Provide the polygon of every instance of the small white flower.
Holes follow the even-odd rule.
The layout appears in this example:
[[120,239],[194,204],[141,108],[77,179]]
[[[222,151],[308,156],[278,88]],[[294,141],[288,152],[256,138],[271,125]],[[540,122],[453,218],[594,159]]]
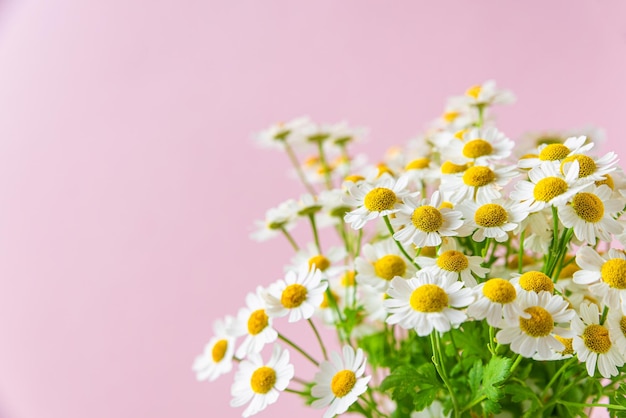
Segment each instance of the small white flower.
[[263,410],[269,405],[276,402],[280,393],[286,389],[294,374],[294,367],[289,362],[289,351],[281,349],[280,345],[275,345],[270,360],[265,364],[259,354],[253,354],[240,363],[231,390],[232,400],[231,407],[239,407],[249,402],[248,406],[243,412],[242,417],[249,417]]
[[321,409],[329,406],[322,417],[330,418],[343,413],[367,390],[367,385],[372,376],[364,376],[366,365],[366,359],[360,347],[356,352],[347,344],[343,349],[343,357],[335,352],[331,353],[331,361],[325,361],[321,363],[320,370],[314,377],[315,384],[311,391],[312,396],[317,398],[312,404],[313,408]]
[[218,377],[231,371],[235,344],[235,339],[226,332],[234,318],[228,316],[223,320],[219,319],[214,322],[214,332],[213,336],[206,345],[203,353],[196,358],[193,365],[193,369],[196,373],[196,377],[199,381],[203,380],[214,381]]
[[346,256],[346,251],[344,247],[330,247],[324,254],[320,254],[314,243],[309,243],[306,247],[298,251],[291,260],[291,264],[285,267],[285,271],[294,270],[299,270],[304,267],[309,269],[315,266],[322,272],[323,277],[327,279],[336,277],[346,271],[346,267],[343,263]]
[[306,143],[302,132],[308,132],[312,123],[307,116],[297,118],[285,123],[277,123],[258,133],[256,136],[257,143],[262,147],[279,149],[284,149],[286,144],[295,149],[301,149]]
[[257,230],[250,235],[253,240],[260,241],[265,241],[281,234],[283,230],[289,231],[294,228],[297,217],[298,206],[295,200],[291,199],[281,203],[277,208],[270,208],[266,213],[264,221],[256,221]]
[[522,292],[532,292],[536,293],[545,292],[552,294],[554,293],[554,283],[551,278],[541,271],[535,270],[530,270],[522,274],[514,273],[512,275],[511,283],[516,286],[519,286]]
[[464,164],[471,162],[478,164],[483,164],[495,160],[501,160],[510,156],[515,143],[494,127],[489,127],[482,129],[475,128],[466,131],[460,140],[454,141],[450,141],[447,147],[442,152],[442,156],[456,164]]
[[467,310],[468,316],[479,320],[486,319],[487,323],[494,327],[500,327],[504,316],[511,318],[516,316],[526,318],[531,317],[523,311],[516,302],[518,290],[510,281],[500,278],[492,278],[472,289],[477,300],[469,306]]
[[567,338],[573,336],[573,332],[554,324],[567,323],[575,316],[575,311],[568,308],[568,303],[560,296],[544,292],[538,294],[534,292],[521,292],[518,296],[519,304],[524,313],[531,316],[526,318],[521,314],[510,317],[505,317],[500,331],[495,335],[499,343],[509,344],[512,351],[530,359],[537,354],[542,358],[548,358],[552,357],[552,351],[562,351],[566,348],[556,337]]
[[576,256],[576,262],[582,269],[574,273],[573,278],[574,283],[588,286],[591,293],[596,296],[601,298],[602,303],[614,309],[622,305],[626,298],[626,256],[623,251],[615,249],[611,249],[603,256],[599,255],[593,248],[587,246],[580,248]]
[[515,166],[505,166],[495,169],[488,166],[475,165],[468,168],[458,174],[443,176],[440,188],[446,199],[455,204],[470,200],[480,203],[488,203],[493,200],[502,197],[501,189],[508,184],[512,178],[516,177],[519,173]]
[[324,298],[324,293],[328,285],[327,281],[321,282],[322,272],[314,266],[310,271],[307,265],[303,265],[297,273],[292,270],[287,272],[284,280],[280,280],[270,286],[264,296],[266,304],[266,312],[269,317],[280,317],[289,315],[289,322],[296,322],[302,319],[308,319],[312,317],[316,308],[320,306]]
[[593,148],[594,144],[587,141],[585,136],[567,138],[563,144],[559,143],[541,144],[537,149],[537,157],[530,156],[527,158],[523,158],[518,162],[518,166],[523,169],[532,168],[544,163],[548,162],[558,167],[560,166],[561,161],[574,154],[581,154]]
[[380,291],[384,292],[388,287],[390,282],[394,277],[399,276],[405,278],[411,277],[416,271],[415,267],[405,259],[395,244],[392,238],[375,244],[364,244],[362,251],[362,256],[357,257],[355,261],[355,266],[357,274],[356,280],[360,284],[371,286]]
[[577,162],[579,166],[579,177],[582,179],[594,181],[600,181],[604,179],[605,175],[615,171],[616,165],[618,161],[616,153],[610,152],[599,158],[591,157],[584,154],[573,154],[567,157],[561,162],[560,167],[561,172],[567,171],[568,167]]
[[577,354],[578,359],[583,362],[586,362],[586,366],[589,376],[594,376],[596,365],[600,373],[603,377],[608,378],[615,376],[619,373],[617,367],[621,367],[624,363],[624,358],[621,354],[618,348],[614,343],[611,330],[606,326],[600,324],[600,313],[597,305],[583,303],[580,307],[580,311],[581,319],[577,316],[572,319],[572,329],[575,333],[573,343],[573,347]]
[[611,334],[612,339],[611,340],[614,344],[619,352],[624,356],[626,356],[626,317],[621,309],[609,309],[609,313],[606,320],[606,325],[609,330]]
[[439,253],[436,258],[433,258],[420,256],[415,259],[416,263],[421,267],[423,271],[434,276],[442,276],[452,280],[456,280],[460,279],[469,287],[473,287],[477,285],[476,279],[472,276],[475,275],[483,279],[490,269],[482,267],[483,258],[479,256],[468,256],[458,249],[454,240],[450,240],[441,246]]
[[444,277],[433,276],[421,270],[417,277],[407,280],[397,277],[391,281],[391,286],[387,292],[390,298],[383,301],[383,306],[391,315],[387,318],[386,322],[393,325],[397,324],[406,329],[414,329],[419,336],[427,336],[435,329],[440,332],[446,332],[464,322],[467,318],[466,314],[457,308],[467,307],[474,299],[471,289],[464,288],[462,282]]
[[498,242],[504,242],[509,238],[508,233],[516,229],[521,222],[528,216],[528,208],[519,204],[515,204],[511,201],[498,199],[486,204],[481,204],[471,201],[467,201],[459,205],[458,208],[464,215],[466,224],[470,226],[475,231],[472,236],[475,241],[481,242],[488,238],[493,238]]
[[241,359],[251,354],[259,353],[263,348],[265,344],[275,341],[278,335],[272,326],[272,319],[267,314],[266,309],[266,305],[263,299],[264,290],[260,285],[254,293],[249,293],[246,297],[246,307],[240,309],[238,315],[227,332],[235,337],[246,335],[243,342],[237,349],[236,356]]
[[494,80],[489,80],[480,85],[474,85],[467,89],[464,97],[466,102],[474,106],[487,106],[495,104],[509,104],[515,102],[515,97],[511,91],[500,89],[497,88]]

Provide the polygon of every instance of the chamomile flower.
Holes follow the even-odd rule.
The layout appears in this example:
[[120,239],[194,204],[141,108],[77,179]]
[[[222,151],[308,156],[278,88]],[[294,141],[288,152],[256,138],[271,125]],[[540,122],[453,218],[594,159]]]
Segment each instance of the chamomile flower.
[[227,330],[234,318],[228,316],[223,320],[219,319],[214,322],[214,332],[213,336],[206,345],[203,353],[196,358],[193,365],[193,370],[195,371],[197,380],[201,381],[203,380],[214,381],[218,377],[231,371],[235,344],[235,338],[229,335]]
[[572,154],[561,161],[560,168],[561,172],[565,173],[568,167],[576,162],[579,166],[579,177],[587,180],[598,181],[603,180],[607,174],[614,172],[618,161],[616,153],[610,152],[600,158],[596,158],[583,154]]
[[389,176],[384,176],[373,182],[364,182],[351,186],[349,189],[350,196],[345,197],[344,202],[356,208],[345,215],[345,221],[350,224],[355,229],[361,229],[367,222],[377,218],[389,215],[398,211],[397,207],[400,200],[409,193],[407,189],[408,180],[407,177],[400,177],[397,181]]
[[502,196],[501,190],[513,178],[519,174],[515,166],[505,166],[495,169],[488,166],[474,165],[455,175],[447,175],[442,177],[442,182],[440,189],[444,194],[444,198],[449,201],[456,204],[467,200],[471,200],[481,203],[487,203]]
[[548,358],[552,355],[552,351],[563,351],[565,346],[555,337],[568,338],[573,336],[573,332],[556,324],[567,323],[576,315],[574,310],[568,308],[568,303],[560,296],[544,292],[538,294],[534,292],[523,292],[518,294],[519,305],[525,315],[519,314],[510,317],[506,317],[502,324],[502,329],[495,335],[498,342],[504,344],[509,344],[512,351],[530,359],[537,354],[542,358]]
[[581,318],[575,316],[571,322],[572,329],[575,333],[573,343],[573,347],[579,360],[586,363],[586,368],[589,375],[593,377],[596,369],[596,364],[598,370],[603,377],[608,378],[615,376],[619,373],[617,367],[621,367],[624,363],[624,358],[621,354],[617,346],[614,344],[613,333],[607,326],[600,324],[600,313],[597,305],[583,303],[580,307],[580,312]]
[[320,254],[314,243],[309,243],[306,247],[298,251],[291,260],[291,264],[285,267],[285,271],[294,270],[300,270],[303,266],[309,269],[315,266],[320,270],[325,278],[335,277],[346,271],[346,266],[342,263],[346,256],[346,251],[344,247],[330,247],[324,254]]
[[595,245],[597,238],[609,242],[612,240],[611,234],[619,234],[623,231],[623,227],[613,217],[624,208],[624,203],[619,199],[611,199],[612,192],[609,187],[604,185],[597,187],[593,184],[588,186],[582,191],[575,194],[571,199],[571,204],[566,205],[559,207],[558,216],[565,227],[574,229],[574,233],[577,238],[582,241],[587,241],[590,245]]
[[512,92],[508,91],[509,90],[498,89],[494,80],[488,80],[482,84],[469,87],[465,93],[465,102],[474,106],[489,106],[495,104],[509,104],[515,102],[515,97]]
[[331,353],[331,361],[325,361],[321,363],[320,370],[314,377],[314,385],[311,390],[311,394],[315,399],[311,407],[319,409],[329,406],[322,417],[330,418],[343,413],[367,390],[367,385],[372,376],[365,376],[366,360],[362,351],[359,347],[355,352],[353,348],[347,345],[343,349],[343,357],[335,352]]
[[461,140],[451,141],[448,145],[442,152],[443,156],[454,163],[461,165],[470,162],[481,164],[491,161],[504,159],[511,155],[515,143],[494,127],[490,127],[483,129],[476,128],[465,131]]
[[490,270],[481,266],[484,260],[481,256],[467,256],[459,249],[454,241],[450,240],[441,246],[439,253],[436,258],[420,256],[415,259],[416,263],[422,267],[422,271],[434,276],[442,276],[451,280],[457,280],[461,279],[467,287],[473,287],[477,285],[474,275],[483,279]]
[[392,325],[397,324],[406,329],[414,329],[419,336],[427,336],[435,329],[441,333],[449,331],[452,327],[456,327],[467,319],[467,315],[457,308],[467,307],[474,299],[471,289],[465,288],[462,282],[445,277],[437,276],[421,271],[417,276],[408,280],[397,277],[391,281],[391,285],[388,291],[389,298],[384,301],[383,305],[390,314],[386,322]]
[[531,316],[523,311],[516,302],[518,290],[510,281],[500,278],[492,278],[472,289],[477,300],[469,306],[467,310],[468,316],[479,320],[486,319],[487,323],[494,327],[500,327],[503,316],[511,318],[516,316],[526,318]]
[[305,117],[299,117],[285,123],[277,123],[258,133],[256,136],[257,143],[262,147],[279,149],[284,149],[287,143],[292,148],[300,149],[305,143],[302,133],[309,131],[312,124],[309,118]]
[[457,229],[463,226],[462,213],[445,207],[441,207],[442,201],[439,191],[435,191],[430,200],[424,198],[421,202],[406,196],[403,200],[403,204],[399,206],[399,210],[391,221],[392,225],[403,228],[400,229],[396,228],[397,232],[393,235],[394,239],[407,245],[411,243],[417,247],[432,246],[436,246],[440,245],[442,241],[442,237],[458,235]]
[[247,359],[240,362],[231,390],[232,399],[230,403],[232,407],[239,407],[245,404],[249,403],[241,416],[246,417],[254,415],[277,401],[280,393],[286,389],[289,383],[294,376],[294,367],[289,362],[289,351],[281,349],[280,345],[275,345],[270,360],[265,364],[260,355],[256,354],[249,355]]
[[528,208],[510,201],[498,199],[491,202],[492,203],[481,204],[471,201],[464,202],[457,207],[464,215],[466,224],[475,230],[471,238],[478,242],[482,242],[487,238],[493,238],[498,242],[505,242],[508,238],[508,232],[513,231],[528,215]]
[[626,301],[626,256],[623,251],[615,249],[611,249],[603,256],[599,255],[593,248],[586,246],[579,249],[576,258],[576,262],[582,269],[574,273],[573,279],[574,283],[588,286],[591,293],[601,298],[603,304],[612,307],[622,306],[623,301]]
[[522,169],[531,168],[547,162],[560,166],[561,161],[573,154],[583,154],[593,148],[594,144],[587,142],[587,138],[583,136],[567,138],[564,143],[544,143],[537,148],[537,157],[523,158],[519,160],[518,165]]
[[266,213],[264,221],[256,221],[255,223],[257,227],[256,231],[249,236],[256,241],[265,241],[281,234],[294,228],[296,223],[298,207],[296,200],[290,199],[280,204],[274,208],[270,208]]
[[236,318],[229,329],[229,334],[236,337],[245,336],[245,338],[241,345],[237,348],[236,356],[241,359],[251,354],[259,353],[266,344],[275,341],[278,335],[272,326],[272,318],[269,317],[266,311],[267,307],[263,297],[266,290],[259,286],[255,293],[249,293],[246,297],[246,307],[240,309]]
[[383,292],[387,289],[391,280],[397,276],[404,278],[410,278],[415,272],[415,267],[402,255],[392,239],[387,240],[374,244],[367,244],[363,246],[362,255],[356,258],[355,264],[357,275],[356,279],[359,284],[365,284]]
[[542,292],[554,293],[554,283],[551,278],[541,271],[531,270],[522,274],[514,273],[512,275],[513,277],[511,281],[512,284],[518,286],[522,291],[539,293]]
[[309,265],[302,265],[298,271],[291,270],[287,272],[284,280],[280,280],[270,286],[264,296],[266,304],[266,312],[269,317],[280,317],[289,315],[288,322],[296,322],[302,319],[308,319],[312,317],[316,309],[322,302],[324,297],[324,293],[328,285],[327,281],[321,282],[322,272],[313,265],[309,271]]
[[626,357],[626,317],[621,309],[609,309],[609,313],[606,320],[606,325],[610,332],[612,337],[612,341],[622,355]]

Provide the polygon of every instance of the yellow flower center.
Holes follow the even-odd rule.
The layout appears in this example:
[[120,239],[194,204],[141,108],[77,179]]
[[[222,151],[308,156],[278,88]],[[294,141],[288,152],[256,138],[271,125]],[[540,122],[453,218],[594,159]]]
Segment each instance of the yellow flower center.
[[601,276],[603,281],[613,288],[620,289],[626,289],[626,260],[618,258],[614,258],[607,261],[602,265],[601,270]]
[[542,136],[536,139],[536,142],[535,142],[537,146],[545,144],[560,144],[563,142],[563,138],[556,136],[552,136],[548,135],[546,136]]
[[554,323],[552,315],[544,308],[538,306],[534,306],[523,310],[530,315],[530,318],[524,318],[520,317],[519,321],[521,330],[533,337],[544,337],[550,334],[554,327]]
[[432,206],[425,205],[419,207],[415,209],[411,217],[412,224],[417,228],[425,232],[434,232],[438,230],[443,224],[443,217],[439,210]]
[[453,209],[454,207],[452,203],[447,201],[443,201],[445,202],[442,202],[439,208],[439,209],[443,209],[445,208],[449,209]]
[[607,353],[610,349],[612,344],[609,336],[609,332],[607,328],[601,325],[597,324],[591,324],[586,327],[582,335],[585,345],[590,351],[601,354]]
[[560,169],[563,174],[564,165],[574,161],[578,161],[579,165],[579,177],[583,178],[595,173],[597,167],[595,161],[591,157],[581,154],[578,154],[567,157],[561,163]]
[[251,313],[247,325],[249,334],[256,335],[263,331],[268,325],[268,317],[264,309],[260,309]]
[[620,321],[620,329],[623,335],[626,336],[626,316],[622,316],[622,317]]
[[516,291],[513,285],[508,281],[501,278],[494,278],[487,281],[484,286],[482,290],[483,294],[489,299],[493,302],[497,303],[506,304],[511,302],[516,299]]
[[322,255],[317,255],[309,259],[308,263],[309,267],[310,270],[314,264],[319,270],[324,271],[329,268],[331,264],[330,260],[329,259]]
[[463,155],[468,158],[475,159],[484,156],[489,155],[493,152],[493,148],[491,144],[487,141],[483,139],[475,139],[466,143],[463,148]]
[[570,152],[569,148],[561,144],[550,144],[543,148],[539,155],[539,159],[543,161],[552,161],[561,160],[567,157]]
[[382,257],[377,260],[374,264],[375,273],[379,277],[384,279],[388,281],[392,279],[397,276],[404,276],[407,267],[406,264],[402,258],[398,256],[393,254],[389,254]]
[[468,96],[474,98],[472,99],[477,99],[482,89],[483,88],[479,85],[474,85],[467,89],[468,90],[464,93]]
[[468,130],[469,129],[462,129],[456,132],[455,131],[454,137],[460,140],[463,140],[464,135],[465,135]]
[[427,313],[440,312],[448,306],[448,296],[444,290],[438,286],[433,284],[424,284],[413,291],[410,298],[410,305],[415,311]]
[[355,183],[356,183],[365,179],[363,176],[357,175],[349,175],[344,178],[345,181],[349,181]]
[[424,169],[428,167],[431,161],[427,158],[419,158],[414,160],[407,164],[405,168],[407,171],[410,170],[415,170]]
[[535,200],[547,202],[560,195],[564,193],[568,190],[568,186],[565,180],[557,177],[547,177],[542,179],[535,185],[533,193]]
[[570,263],[571,258],[570,256],[563,261],[564,264],[569,263],[563,267],[559,275],[559,279],[572,278],[575,272],[580,271],[581,269],[576,262],[577,261],[571,261]]
[[393,172],[387,165],[383,164],[378,164],[377,169],[378,167],[378,173],[377,177],[381,177],[384,173],[394,176],[394,174]]
[[485,186],[491,183],[496,179],[495,174],[489,167],[481,166],[474,166],[468,168],[463,175],[463,180],[466,185],[473,187],[480,187]]
[[442,117],[445,121],[449,123],[454,121],[459,115],[459,113],[457,112],[452,111],[450,112],[445,112],[442,116]]
[[554,289],[554,285],[550,277],[543,273],[539,271],[530,271],[523,274],[519,277],[519,284],[521,288],[527,291],[533,291],[537,293],[543,291],[547,291],[553,293]]
[[437,247],[433,246],[425,246],[427,247],[422,247],[420,252],[419,255],[425,257],[429,257],[431,258],[436,257],[437,253]]
[[595,184],[598,188],[602,185],[607,185],[611,190],[615,190],[615,186],[613,178],[608,174],[606,174],[603,180],[599,180],[595,182]]
[[558,335],[553,336],[560,342],[565,346],[564,350],[560,351],[560,354],[565,355],[570,355],[574,353],[573,344],[573,338],[564,338]]
[[444,252],[438,257],[436,262],[438,266],[443,270],[459,273],[469,267],[469,262],[466,256],[461,252],[453,250],[449,250]]
[[357,381],[356,376],[354,372],[350,370],[345,369],[336,373],[333,377],[331,381],[331,389],[333,393],[337,398],[341,398],[349,394],[355,385]]
[[[330,307],[330,303],[327,292],[325,292],[323,296],[323,299],[320,305],[320,308],[323,309]],[[340,299],[338,294],[333,291],[331,291],[334,301],[338,303]]]
[[469,166],[467,164],[459,165],[455,164],[450,161],[447,161],[442,164],[441,169],[442,174],[454,174],[461,173],[467,170]]
[[252,390],[256,393],[261,394],[265,394],[269,392],[274,386],[276,382],[277,378],[275,370],[271,367],[263,366],[254,371],[251,377],[250,383]]
[[342,276],[341,281],[341,285],[344,287],[348,287],[356,285],[355,274],[356,276],[355,271],[348,271]]
[[587,222],[596,223],[603,219],[604,213],[604,205],[598,196],[591,193],[583,192],[576,194],[572,200],[572,206],[577,216]]
[[215,363],[217,363],[221,361],[224,357],[228,347],[228,343],[226,339],[222,339],[217,341],[214,345],[212,349],[212,358]]
[[488,227],[498,227],[503,225],[507,222],[508,218],[508,214],[505,208],[500,205],[496,204],[485,204],[477,209],[474,216],[474,220],[479,226],[487,228]]
[[308,292],[306,287],[300,284],[295,283],[287,286],[283,291],[281,297],[281,303],[285,308],[290,309],[297,308],[306,300]]
[[364,200],[364,206],[371,212],[389,210],[393,209],[397,201],[396,194],[391,190],[387,188],[377,187],[368,192]]

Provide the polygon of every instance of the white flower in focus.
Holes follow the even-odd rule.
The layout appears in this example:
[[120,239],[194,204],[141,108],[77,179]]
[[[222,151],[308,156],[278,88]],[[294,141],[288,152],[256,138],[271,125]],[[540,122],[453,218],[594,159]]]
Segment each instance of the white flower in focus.
[[421,271],[416,277],[407,280],[397,277],[391,281],[391,285],[387,292],[389,296],[382,304],[390,314],[386,321],[390,325],[397,324],[406,329],[414,329],[419,336],[427,336],[435,329],[441,333],[449,331],[452,327],[456,327],[465,321],[467,317],[465,313],[458,309],[470,305],[474,299],[471,289],[465,288],[462,282],[444,277],[437,277]]
[[312,317],[316,308],[320,306],[324,298],[324,293],[328,285],[327,281],[321,282],[322,271],[314,267],[311,270],[305,265],[300,268],[298,272],[291,270],[287,272],[284,280],[280,280],[269,287],[264,296],[266,303],[266,312],[269,317],[280,317],[289,315],[288,322],[296,322],[302,319],[308,319]]
[[472,289],[477,300],[468,307],[467,312],[469,317],[479,320],[486,319],[487,323],[493,327],[500,327],[504,316],[511,318],[516,316],[527,318],[531,315],[525,314],[516,302],[518,291],[510,281],[500,278],[492,278]]
[[601,298],[602,303],[614,309],[623,305],[626,298],[626,256],[623,251],[615,249],[611,249],[603,256],[599,255],[593,248],[587,246],[580,248],[576,256],[576,262],[582,269],[574,273],[573,278],[574,283],[588,286],[591,293],[596,296]]
[[617,347],[614,343],[611,330],[606,326],[600,324],[600,313],[597,305],[593,304],[581,304],[580,309],[580,314],[581,318],[575,316],[572,321],[572,329],[575,333],[573,343],[573,347],[579,360],[586,363],[586,368],[589,375],[593,377],[595,373],[596,367],[604,378],[609,378],[619,374],[617,367],[621,367],[624,363],[624,358]]
[[604,179],[606,175],[614,171],[615,171],[618,160],[616,153],[610,152],[599,158],[590,157],[584,154],[573,154],[563,159],[560,165],[560,170],[562,173],[566,172],[569,167],[575,163],[578,163],[579,167],[579,177],[582,179],[594,181],[600,181]]
[[505,317],[501,330],[495,335],[498,342],[504,344],[509,344],[512,351],[530,359],[537,354],[542,358],[548,358],[552,357],[552,351],[563,351],[566,346],[555,337],[568,338],[573,336],[573,331],[558,326],[555,324],[568,323],[576,315],[575,311],[568,308],[568,303],[560,296],[544,292],[538,294],[534,292],[521,292],[518,296],[519,304],[525,315],[518,314],[513,317]]
[[477,285],[474,275],[483,279],[490,270],[481,266],[484,260],[481,256],[467,256],[459,249],[454,241],[451,240],[441,246],[438,256],[434,258],[420,256],[415,259],[416,263],[422,268],[422,271],[434,276],[442,276],[452,280],[457,280],[461,279],[467,287],[473,287]]
[[605,323],[611,334],[611,340],[623,357],[626,356],[626,317],[621,309],[612,308],[614,309],[610,309]]
[[265,364],[259,354],[252,354],[240,363],[231,390],[232,399],[230,403],[232,407],[239,407],[245,404],[249,403],[248,407],[244,410],[242,416],[247,417],[254,415],[277,401],[280,393],[286,389],[289,383],[294,376],[294,367],[289,362],[289,351],[281,349],[280,345],[275,345],[270,360]]
[[362,351],[359,347],[356,352],[347,344],[343,349],[343,357],[335,352],[331,353],[331,361],[325,361],[321,363],[320,370],[314,377],[314,385],[311,391],[312,396],[317,399],[312,403],[312,407],[318,409],[329,407],[324,413],[323,418],[330,418],[343,413],[367,390],[367,385],[372,376],[364,376],[366,364],[366,359]]
[[515,143],[494,127],[488,128],[480,129],[476,128],[465,131],[461,140],[450,141],[447,147],[442,150],[442,156],[453,163],[461,165],[470,162],[477,164],[484,164],[491,161],[504,159],[511,155]]
[[206,345],[203,353],[196,358],[193,365],[193,371],[195,371],[197,380],[201,381],[203,380],[214,381],[218,377],[231,371],[232,367],[232,361],[235,348],[235,339],[227,333],[227,329],[235,318],[228,316],[223,320],[219,319],[214,322],[214,332],[213,336]]
[[493,238],[498,242],[505,242],[509,237],[508,233],[516,229],[521,222],[528,216],[528,208],[510,201],[498,199],[482,205],[472,201],[467,201],[458,205],[458,209],[464,214],[466,224],[470,226],[475,231],[472,236],[475,241],[481,242],[488,238]]
[[320,254],[314,243],[310,243],[304,248],[299,250],[292,259],[290,265],[285,266],[285,271],[295,270],[299,270],[303,268],[309,269],[315,266],[321,271],[324,278],[330,278],[335,277],[346,271],[347,268],[344,262],[347,253],[345,247],[330,247],[324,254]]
[[384,292],[388,287],[391,280],[397,276],[404,278],[412,277],[416,270],[412,263],[408,262],[398,249],[392,238],[383,241],[375,244],[365,244],[361,252],[362,256],[357,257],[355,261],[355,266],[357,274],[356,280],[360,284],[371,286],[380,291]]
[[278,335],[272,326],[272,320],[267,314],[266,309],[266,305],[263,299],[264,290],[260,285],[254,293],[249,293],[246,297],[246,307],[240,309],[238,314],[228,331],[229,334],[237,337],[245,335],[245,339],[237,349],[236,354],[238,358],[242,359],[251,354],[259,353],[263,348],[265,344],[275,341]]
[[583,154],[593,148],[594,144],[587,142],[587,138],[583,136],[567,138],[563,144],[559,143],[541,144],[537,149],[536,157],[532,156],[520,159],[518,166],[523,169],[532,168],[547,162],[551,163],[560,168],[561,161],[565,160],[569,156],[575,154]]
[[551,278],[541,271],[535,270],[530,270],[522,274],[514,273],[512,275],[511,283],[514,285],[519,286],[522,292],[532,292],[536,293],[545,292],[552,294],[554,293],[554,283]]
[[[442,181],[440,189],[444,194],[444,198],[455,204],[470,200],[480,203],[487,203],[502,196],[501,189],[506,186],[514,176],[515,178],[519,173],[515,166],[505,166],[495,169],[488,166],[475,165],[467,168],[458,174],[442,176]],[[447,168],[444,163],[441,169]]]

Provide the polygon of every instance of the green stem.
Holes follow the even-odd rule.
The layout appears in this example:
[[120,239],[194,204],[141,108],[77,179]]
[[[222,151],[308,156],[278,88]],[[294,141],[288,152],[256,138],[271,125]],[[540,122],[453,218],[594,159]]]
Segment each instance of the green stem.
[[525,237],[525,230],[521,232],[521,233],[519,241],[518,262],[518,273],[522,275],[523,265],[524,243]]
[[299,346],[280,333],[278,333],[278,338],[280,339],[293,348],[299,352],[316,366],[319,367],[319,362],[317,361]]
[[289,158],[297,173],[300,180],[309,193],[315,196],[317,193],[313,187],[308,181],[302,170],[299,162],[293,150],[289,144],[285,141],[284,143],[286,152]]
[[557,379],[569,366],[575,362],[577,362],[577,358],[573,357],[562,365],[557,372],[553,375],[551,379],[541,393],[541,398],[545,398],[544,397],[551,386],[555,383]]
[[328,360],[327,350],[326,349],[318,330],[312,320],[309,317],[308,321],[317,339],[323,353],[324,359]]
[[590,403],[588,404],[571,402],[562,400],[558,400],[557,403],[570,406],[583,408],[588,407],[601,407],[609,409],[619,410],[622,411],[626,411],[626,407],[619,405],[610,404],[596,403]]
[[284,226],[281,226],[280,228],[284,235],[290,243],[295,251],[299,251],[299,247],[296,242],[292,236],[286,229]]
[[309,395],[309,393],[288,388],[285,388],[284,391],[290,393],[296,394],[304,397],[308,397]]
[[315,214],[312,213],[308,215],[311,225],[314,237],[315,244],[318,251],[321,256],[322,252],[319,237],[315,219]]
[[400,242],[393,238],[393,235],[395,232],[392,226],[388,217],[388,215],[384,215],[383,218],[390,233],[394,242],[395,242],[397,246],[401,252],[411,264],[412,264],[418,269],[420,269],[420,266],[414,262],[412,258],[406,251]]
[[441,350],[439,337],[438,333],[435,329],[430,336],[433,353],[432,361],[437,371],[448,391],[453,405],[454,417],[459,418],[459,413],[458,402],[456,398],[455,393],[448,379],[446,374],[445,369],[442,364]]
[[477,104],[478,114],[478,120],[477,127],[480,128],[483,126],[484,122],[484,106],[483,104],[479,104],[478,106]]
[[319,154],[324,173],[325,183],[328,190],[330,190],[333,188],[330,173],[330,169],[328,163],[327,164],[325,153],[323,147],[323,142],[324,141],[321,140],[317,141]]
[[520,354],[519,353],[515,361],[510,370],[510,374],[511,376],[519,365],[523,358],[524,357]]

